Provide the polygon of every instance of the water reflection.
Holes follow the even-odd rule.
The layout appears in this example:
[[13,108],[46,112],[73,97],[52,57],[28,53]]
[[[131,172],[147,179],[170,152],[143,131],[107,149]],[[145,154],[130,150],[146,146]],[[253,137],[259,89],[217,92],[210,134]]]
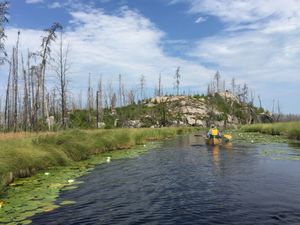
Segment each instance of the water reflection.
[[221,169],[220,168],[220,146],[218,145],[214,146],[212,146],[212,152],[214,165],[217,170]]
[[222,144],[222,148],[225,148],[227,150],[232,150],[233,144],[232,142],[226,142]]

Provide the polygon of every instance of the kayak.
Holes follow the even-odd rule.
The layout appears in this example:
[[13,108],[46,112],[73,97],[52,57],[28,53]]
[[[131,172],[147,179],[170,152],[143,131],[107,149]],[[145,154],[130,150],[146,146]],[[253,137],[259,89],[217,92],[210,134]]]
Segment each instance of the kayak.
[[211,138],[207,139],[206,143],[209,145],[220,145],[221,143],[221,139],[219,138]]
[[225,142],[226,143],[231,141],[232,140],[232,136],[228,134],[224,134],[226,135],[223,135],[222,139],[224,143]]
[[223,144],[231,142],[232,138],[232,136],[228,134],[226,134],[222,136],[222,140],[221,138],[217,138],[213,137],[206,139],[206,143],[209,145],[220,145],[222,142]]

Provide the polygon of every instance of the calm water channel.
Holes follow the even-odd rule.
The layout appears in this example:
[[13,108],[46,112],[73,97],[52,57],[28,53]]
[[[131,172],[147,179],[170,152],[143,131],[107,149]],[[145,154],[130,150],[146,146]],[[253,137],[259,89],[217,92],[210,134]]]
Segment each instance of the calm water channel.
[[190,135],[166,142],[158,149],[154,149],[134,159],[114,160],[109,163],[98,166],[93,172],[81,178],[83,182],[77,190],[63,191],[59,200],[74,200],[76,204],[64,206],[52,212],[39,215],[33,218],[33,224],[173,224],[300,224],[300,161],[283,159],[277,160],[263,153],[267,151],[274,152],[278,155],[300,156],[300,149],[283,144],[275,145],[235,145],[226,147],[216,147],[206,146],[200,137]]

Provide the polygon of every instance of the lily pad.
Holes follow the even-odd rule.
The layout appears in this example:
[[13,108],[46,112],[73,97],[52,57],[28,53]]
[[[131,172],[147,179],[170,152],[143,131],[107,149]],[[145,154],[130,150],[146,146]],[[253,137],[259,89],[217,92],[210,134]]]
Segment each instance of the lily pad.
[[66,205],[76,204],[76,201],[66,200],[60,203],[61,206]]

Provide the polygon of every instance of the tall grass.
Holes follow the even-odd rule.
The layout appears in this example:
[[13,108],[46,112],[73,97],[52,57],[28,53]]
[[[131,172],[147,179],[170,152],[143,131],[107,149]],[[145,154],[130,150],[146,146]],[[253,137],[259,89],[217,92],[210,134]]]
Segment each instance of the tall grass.
[[39,170],[45,169],[51,166],[66,165],[70,164],[74,162],[87,159],[93,155],[103,152],[121,149],[130,148],[136,145],[143,144],[151,140],[160,140],[172,137],[176,135],[192,131],[194,128],[163,128],[159,129],[125,129],[103,130],[86,131],[82,130],[72,130],[64,132],[44,134],[39,136],[31,134],[26,134],[18,135],[14,139],[11,134],[5,138],[0,139],[0,189],[12,181],[14,177],[22,177],[29,176]]
[[258,132],[266,134],[275,135],[281,135],[285,136],[290,139],[300,140],[300,122],[286,122],[284,123],[262,124],[256,124],[243,126],[241,129],[241,131],[248,132]]

